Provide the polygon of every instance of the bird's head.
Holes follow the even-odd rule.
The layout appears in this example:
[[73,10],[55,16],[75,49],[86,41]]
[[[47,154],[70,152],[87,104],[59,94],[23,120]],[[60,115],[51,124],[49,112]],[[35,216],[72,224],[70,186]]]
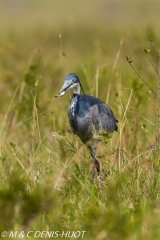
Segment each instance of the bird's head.
[[74,73],[70,73],[66,75],[64,81],[64,83],[61,89],[60,88],[59,96],[63,96],[65,93],[67,91],[72,88],[74,89],[74,93],[79,94],[80,94],[80,88],[81,86],[83,92],[83,89],[79,80],[78,76]]

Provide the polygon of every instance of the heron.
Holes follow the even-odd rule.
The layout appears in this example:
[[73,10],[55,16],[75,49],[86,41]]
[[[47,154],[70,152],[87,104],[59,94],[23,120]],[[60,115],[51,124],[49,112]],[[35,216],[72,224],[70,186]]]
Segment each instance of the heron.
[[[74,73],[70,73],[65,76],[63,85],[61,88],[58,96],[61,97],[70,89],[73,89],[73,93],[68,110],[68,116],[70,125],[72,132],[78,136],[83,143],[87,146],[90,153],[92,157],[92,165],[90,173],[90,182],[92,183],[97,170],[98,177],[100,175],[100,164],[96,156],[96,151],[99,140],[93,137],[94,131],[98,133],[101,131],[105,131],[110,132],[117,131],[118,127],[116,126],[118,121],[114,115],[113,111],[111,109],[108,105],[98,98],[89,95],[84,93],[83,88],[80,81],[78,76]],[[82,90],[83,94],[80,94],[80,90]]]

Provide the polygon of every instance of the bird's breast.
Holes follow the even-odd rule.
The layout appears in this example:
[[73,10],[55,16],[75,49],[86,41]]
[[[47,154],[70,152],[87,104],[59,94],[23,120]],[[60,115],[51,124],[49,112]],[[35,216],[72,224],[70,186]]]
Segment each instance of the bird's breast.
[[91,137],[92,133],[92,128],[90,118],[89,111],[86,111],[85,106],[85,102],[80,102],[80,96],[78,95],[73,94],[70,104],[68,112],[68,114],[70,126],[73,132],[77,135],[78,135],[81,140],[85,143]]

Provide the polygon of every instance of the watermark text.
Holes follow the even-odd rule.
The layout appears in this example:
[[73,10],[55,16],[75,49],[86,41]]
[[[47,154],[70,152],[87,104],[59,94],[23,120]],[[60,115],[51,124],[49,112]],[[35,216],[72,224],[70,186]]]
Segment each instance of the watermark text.
[[43,238],[41,239],[50,238],[76,238],[74,239],[82,238],[84,237],[87,231],[54,231],[39,231],[41,230],[33,231],[31,230],[27,232],[23,231],[5,231],[1,232],[0,236],[3,238],[25,238]]

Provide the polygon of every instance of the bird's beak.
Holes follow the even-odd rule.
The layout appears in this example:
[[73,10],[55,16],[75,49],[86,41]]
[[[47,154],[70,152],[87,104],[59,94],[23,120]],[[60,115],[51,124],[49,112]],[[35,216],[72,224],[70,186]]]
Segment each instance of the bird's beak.
[[73,87],[73,84],[70,82],[65,81],[61,89],[60,88],[59,96],[63,96],[67,90],[68,90]]

